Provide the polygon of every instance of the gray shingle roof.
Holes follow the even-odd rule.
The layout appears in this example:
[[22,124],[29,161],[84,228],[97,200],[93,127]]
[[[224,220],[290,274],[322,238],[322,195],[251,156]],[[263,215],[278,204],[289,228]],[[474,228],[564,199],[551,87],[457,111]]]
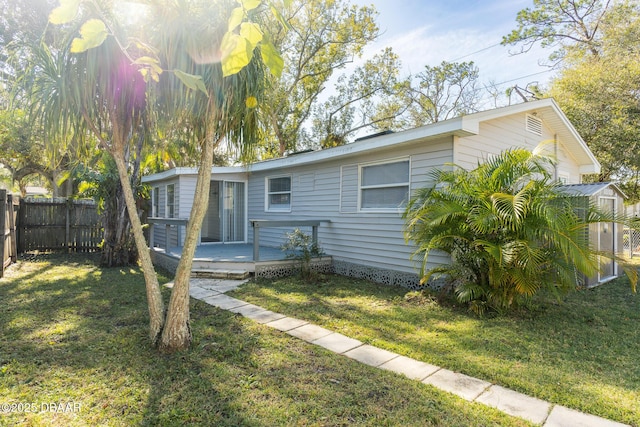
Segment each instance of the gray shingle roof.
[[598,193],[608,187],[613,186],[618,192],[622,193],[620,189],[613,183],[609,182],[596,182],[598,183],[578,184],[573,184],[563,185],[559,187],[560,191],[572,196],[592,196]]

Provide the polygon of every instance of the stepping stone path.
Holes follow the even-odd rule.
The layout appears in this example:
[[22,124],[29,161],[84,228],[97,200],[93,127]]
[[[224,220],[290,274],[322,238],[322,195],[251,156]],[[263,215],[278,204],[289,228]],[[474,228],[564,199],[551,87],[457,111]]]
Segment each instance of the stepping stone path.
[[[510,415],[519,417],[545,427],[622,427],[626,425],[550,403],[488,382],[419,361],[363,343],[357,340],[301,320],[285,316],[228,296],[223,293],[237,288],[248,280],[208,279],[192,278],[190,282],[190,295],[194,298],[216,307],[236,313],[260,323],[365,364],[394,372],[454,394],[468,401],[481,403],[498,409]],[[164,286],[172,287],[172,282]]]

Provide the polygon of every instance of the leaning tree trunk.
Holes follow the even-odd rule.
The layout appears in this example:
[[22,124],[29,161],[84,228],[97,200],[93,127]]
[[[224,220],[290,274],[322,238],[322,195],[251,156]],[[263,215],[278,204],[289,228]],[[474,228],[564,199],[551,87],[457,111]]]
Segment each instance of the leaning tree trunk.
[[207,211],[215,142],[212,126],[210,126],[207,132],[197,179],[195,194],[190,217],[187,226],[186,235],[181,257],[176,272],[165,325],[159,345],[160,350],[168,353],[188,349],[192,338],[189,319],[189,283],[193,259],[200,231],[204,217]]
[[150,319],[150,338],[153,345],[157,345],[159,339],[161,335],[164,324],[164,306],[156,273],[152,262],[150,253],[143,233],[142,224],[137,211],[136,204],[123,153],[112,152],[118,171],[129,216],[140,261],[145,279]]

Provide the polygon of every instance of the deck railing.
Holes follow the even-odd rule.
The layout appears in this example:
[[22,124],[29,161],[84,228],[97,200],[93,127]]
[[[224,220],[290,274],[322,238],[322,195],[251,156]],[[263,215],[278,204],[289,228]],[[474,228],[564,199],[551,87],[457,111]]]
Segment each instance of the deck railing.
[[250,221],[253,227],[253,258],[254,262],[259,261],[259,241],[260,229],[262,228],[295,227],[312,227],[312,240],[315,245],[318,241],[318,228],[322,222],[331,222],[328,220],[257,220],[255,219]]
[[177,226],[177,241],[176,246],[180,246],[181,238],[181,226],[186,226],[188,222],[188,219],[171,218],[167,218],[149,217],[146,222],[150,225],[149,236],[149,247],[152,248],[154,247],[154,241],[155,237],[154,229],[156,225],[165,224],[165,250],[168,252],[170,245],[170,232],[172,226]]

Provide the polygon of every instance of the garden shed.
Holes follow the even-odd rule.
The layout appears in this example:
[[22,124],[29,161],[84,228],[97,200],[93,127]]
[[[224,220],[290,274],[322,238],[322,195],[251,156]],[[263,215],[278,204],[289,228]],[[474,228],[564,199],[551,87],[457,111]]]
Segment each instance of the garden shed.
[[[584,206],[589,203],[593,203],[603,211],[618,214],[624,214],[624,202],[627,197],[616,184],[608,182],[565,185],[560,188],[568,194],[577,198],[576,206]],[[624,255],[623,232],[623,226],[612,222],[603,222],[590,225],[589,238],[592,245],[600,251],[614,253],[620,256]],[[613,260],[602,257],[600,263],[601,271],[594,277],[584,279],[585,286],[591,287],[617,277],[620,273],[618,264]]]

